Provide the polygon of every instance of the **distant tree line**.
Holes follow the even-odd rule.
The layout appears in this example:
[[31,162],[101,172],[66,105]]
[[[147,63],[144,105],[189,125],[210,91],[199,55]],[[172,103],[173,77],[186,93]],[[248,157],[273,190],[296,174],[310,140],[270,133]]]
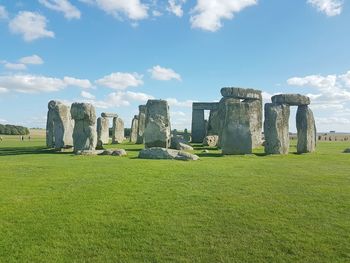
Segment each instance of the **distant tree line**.
[[29,129],[25,127],[21,126],[12,125],[6,124],[7,125],[0,124],[0,134],[7,135],[28,135],[29,133]]

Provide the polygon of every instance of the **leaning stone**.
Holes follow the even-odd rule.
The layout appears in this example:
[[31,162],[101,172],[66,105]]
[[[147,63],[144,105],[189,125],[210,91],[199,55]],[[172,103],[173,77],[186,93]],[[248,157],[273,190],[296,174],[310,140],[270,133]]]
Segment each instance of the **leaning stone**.
[[264,130],[265,140],[264,144],[265,148],[265,154],[288,154],[289,148],[289,125],[290,107],[284,104],[280,104],[266,103],[265,106],[265,113]]
[[112,156],[126,156],[127,154],[127,152],[123,149],[117,149],[112,152]]
[[152,147],[154,148],[149,148],[141,150],[138,157],[142,159],[165,159],[186,160],[197,160],[200,158],[196,155],[195,155],[181,151],[170,149],[163,148],[159,147]]
[[203,146],[216,147],[218,143],[218,135],[209,135],[211,136],[206,136],[203,141]]
[[113,118],[118,117],[118,114],[112,113],[107,113],[103,112],[102,114],[101,112],[101,117],[108,118]]
[[306,96],[298,94],[279,94],[281,95],[276,95],[271,98],[272,102],[272,103],[279,104],[286,104],[292,106],[310,105],[310,98]]
[[259,90],[242,88],[234,87],[225,87],[221,89],[221,93],[223,97],[227,98],[246,99],[250,99],[261,100],[262,98],[261,91]]
[[113,120],[112,137],[112,144],[118,144],[123,142],[124,138],[124,122],[121,118],[117,117],[114,117]]
[[308,107],[308,106],[304,105],[298,107],[296,118],[297,134],[298,135],[297,150],[298,153],[307,153],[314,152],[316,147],[316,138],[317,140],[316,131],[316,127],[314,118],[312,110]]
[[146,115],[144,136],[145,146],[146,148],[157,147],[170,148],[171,132],[170,122],[169,107],[167,101],[163,100],[148,100],[146,107]]
[[71,107],[71,115],[75,122],[74,127],[73,136],[74,152],[81,151],[91,151],[95,150],[97,142],[96,121],[96,116],[95,109],[93,105],[88,103],[73,103]]

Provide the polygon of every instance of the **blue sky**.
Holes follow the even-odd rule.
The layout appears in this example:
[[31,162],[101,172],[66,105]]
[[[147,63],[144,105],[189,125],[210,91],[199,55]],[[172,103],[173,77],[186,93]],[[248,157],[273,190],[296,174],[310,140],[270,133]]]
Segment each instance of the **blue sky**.
[[[0,123],[20,124],[31,127],[44,127],[47,109],[47,102],[51,99],[58,99],[68,103],[75,101],[86,101],[95,104],[98,113],[104,111],[117,112],[129,126],[133,115],[137,113],[137,106],[150,98],[168,99],[171,109],[172,127],[180,129],[191,126],[191,101],[215,101],[220,99],[220,88],[226,86],[250,87],[262,90],[266,101],[275,93],[298,93],[310,95],[319,131],[337,130],[350,133],[350,2],[334,0],[164,0],[0,0]],[[291,115],[291,130],[295,130],[294,119],[294,110]]]

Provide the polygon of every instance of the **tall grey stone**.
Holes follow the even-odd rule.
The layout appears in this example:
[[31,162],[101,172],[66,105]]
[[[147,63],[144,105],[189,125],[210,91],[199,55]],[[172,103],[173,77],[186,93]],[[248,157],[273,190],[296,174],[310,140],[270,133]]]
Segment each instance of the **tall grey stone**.
[[143,144],[144,142],[144,132],[145,128],[146,112],[146,105],[140,105],[139,108],[138,122],[137,139],[136,143],[139,144]]
[[75,122],[74,127],[73,136],[74,152],[83,151],[94,151],[96,147],[97,142],[96,121],[96,114],[95,109],[93,105],[89,103],[73,103],[71,107],[71,115]]
[[226,155],[241,154],[248,154],[252,153],[252,132],[250,126],[250,107],[249,103],[237,102],[230,102],[225,104],[225,117],[222,130],[220,143],[221,145],[222,153]]
[[289,148],[289,126],[290,106],[285,104],[266,103],[265,106],[264,134],[265,136],[265,154],[288,154]]
[[108,144],[109,142],[109,119],[106,117],[99,117],[97,120],[97,135],[98,141],[102,141],[103,144]]
[[262,105],[262,96],[261,99],[257,100],[247,99],[243,101],[243,103],[247,103],[249,106],[249,110],[250,126],[252,137],[252,147],[253,149],[258,147],[261,146],[262,142],[262,129],[263,125],[262,114],[263,116],[262,110],[263,112]]
[[298,106],[298,108],[296,116],[296,122],[298,138],[297,147],[297,152],[300,153],[307,153],[314,152],[316,147],[316,142],[317,138],[316,131],[316,127],[313,113],[311,109],[306,105],[302,105],[304,106]]
[[218,135],[219,133],[220,127],[219,110],[217,109],[213,110],[211,110],[210,113],[208,123],[207,132],[207,136],[210,135]]
[[74,125],[72,120],[70,111],[70,107],[58,101],[51,100],[48,104],[48,108],[46,134],[46,141],[47,147],[53,147],[57,149],[73,146],[73,140],[72,136],[73,130],[73,125]]
[[130,134],[130,142],[136,143],[137,141],[138,124],[138,115],[135,115],[132,121],[131,129]]
[[113,120],[112,137],[112,143],[115,144],[122,143],[124,139],[124,122],[121,118],[117,117],[114,117]]
[[170,147],[171,139],[171,127],[170,122],[169,107],[167,101],[163,100],[148,100],[146,107],[146,115],[144,136],[145,146],[146,148],[157,147],[161,147],[166,148]]

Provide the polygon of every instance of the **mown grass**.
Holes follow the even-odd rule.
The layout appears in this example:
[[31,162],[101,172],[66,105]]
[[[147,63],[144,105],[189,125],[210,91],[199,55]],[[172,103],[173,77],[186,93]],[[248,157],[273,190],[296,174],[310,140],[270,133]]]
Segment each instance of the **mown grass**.
[[45,149],[43,139],[35,139],[22,142],[17,139],[5,139],[0,145],[0,262],[350,262],[350,154],[341,153],[344,149],[350,147],[349,143],[333,142],[320,142],[316,154],[295,155],[295,146],[291,147],[291,154],[287,156],[264,156],[260,148],[255,155],[222,157],[214,148],[208,153],[201,153],[203,148],[196,146],[196,151],[201,157],[201,161],[191,162],[160,160],[141,160],[136,157],[141,146],[126,143],[117,147],[128,149],[128,157],[96,156],[75,156],[70,153],[54,153]]

